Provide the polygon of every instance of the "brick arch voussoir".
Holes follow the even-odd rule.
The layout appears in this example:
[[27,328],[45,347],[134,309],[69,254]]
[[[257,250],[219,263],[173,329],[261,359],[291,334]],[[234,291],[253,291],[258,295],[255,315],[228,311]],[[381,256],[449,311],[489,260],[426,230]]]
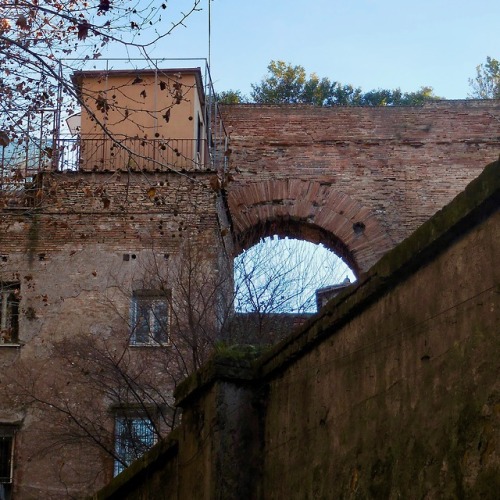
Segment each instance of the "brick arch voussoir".
[[345,193],[334,190],[332,186],[314,181],[305,181],[297,179],[281,179],[249,183],[230,189],[228,193],[228,203],[237,244],[237,251],[241,251],[258,242],[260,238],[267,236],[272,232],[281,236],[297,237],[316,243],[320,242],[344,258],[357,273],[367,271],[380,257],[393,247],[393,243],[381,225],[375,213]]

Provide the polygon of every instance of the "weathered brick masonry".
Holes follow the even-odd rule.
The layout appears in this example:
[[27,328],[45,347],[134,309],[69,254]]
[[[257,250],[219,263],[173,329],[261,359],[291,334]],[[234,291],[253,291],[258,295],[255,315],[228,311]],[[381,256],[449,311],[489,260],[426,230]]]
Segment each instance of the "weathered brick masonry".
[[[158,171],[115,171],[45,172],[39,176],[37,185],[16,206],[0,202],[0,282],[19,283],[19,343],[0,346],[0,422],[21,425],[16,441],[14,482],[17,499],[49,498],[47,491],[53,491],[53,499],[96,489],[111,477],[110,459],[91,455],[77,445],[40,454],[36,449],[51,424],[45,414],[16,406],[3,392],[19,361],[44,370],[41,380],[51,381],[51,369],[56,370],[59,362],[53,355],[53,345],[83,331],[92,338],[105,338],[115,335],[117,342],[128,339],[126,326],[135,279],[142,279],[151,254],[167,263],[180,256],[186,242],[213,258],[213,268],[220,270],[230,268],[230,258],[267,234],[291,235],[323,243],[341,253],[356,271],[364,271],[464,188],[500,150],[500,103],[496,101],[442,102],[418,108],[324,108],[286,106],[234,106],[225,108],[226,125],[231,135],[230,181],[225,185],[227,202],[216,190],[216,172],[190,172],[187,176]],[[90,402],[97,398],[84,386],[71,388],[72,397],[79,402]],[[107,301],[118,286],[123,292],[111,313]],[[63,373],[58,381],[68,391]]]
[[224,107],[225,123],[231,138],[233,181],[229,188],[229,203],[237,239],[242,247],[251,246],[263,233],[277,231],[285,234],[289,225],[321,229],[322,235],[315,238],[325,241],[325,233],[339,237],[344,246],[334,239],[329,244],[360,270],[366,270],[390,248],[401,241],[451,199],[481,172],[484,164],[497,158],[500,148],[500,101],[442,101],[415,108],[399,107],[335,107],[240,105]]
[[202,240],[206,232],[211,233],[209,239],[200,244],[212,246],[213,231],[219,228],[217,216],[217,195],[210,186],[210,174],[193,174],[190,178],[168,173],[86,173],[69,172],[61,174],[44,174],[41,180],[39,207],[14,208],[4,208],[0,216],[1,225],[0,242],[2,253],[32,250],[37,252],[60,251],[64,245],[82,247],[91,243],[115,245],[119,248],[148,248],[155,244],[166,250],[176,250],[179,241],[186,237]]
[[[0,213],[0,283],[17,283],[19,287],[19,342],[0,344],[0,424],[15,424],[20,429],[16,438],[14,462],[14,497],[19,499],[58,498],[91,492],[111,478],[113,464],[109,457],[79,442],[69,440],[62,449],[50,446],[51,436],[62,432],[63,426],[45,404],[35,410],[11,399],[18,390],[15,384],[35,383],[47,400],[67,391],[69,404],[91,408],[100,424],[109,428],[109,438],[113,436],[113,415],[109,409],[112,401],[103,397],[92,382],[86,384],[65,375],[64,359],[60,359],[62,342],[85,335],[89,345],[104,340],[110,348],[122,349],[130,334],[129,317],[132,292],[138,288],[157,288],[156,283],[160,278],[171,290],[177,286],[165,277],[183,260],[183,253],[194,247],[208,263],[207,274],[226,271],[230,242],[226,236],[227,249],[224,245],[220,227],[225,224],[221,201],[211,186],[212,173],[192,174],[189,178],[175,174],[146,172],[126,173],[103,173],[68,172],[41,174],[37,191],[28,193],[28,198],[34,196],[36,206],[12,207],[4,206]],[[143,364],[150,371],[165,359],[159,348],[147,348],[131,351],[129,363]],[[167,399],[172,392],[172,380],[162,380],[163,373],[155,379]]]
[[[318,108],[306,106],[268,106],[246,105],[225,107],[225,123],[231,135],[231,180],[227,186],[228,200],[236,239],[242,247],[247,247],[267,233],[291,234],[326,243],[345,257],[354,268],[365,270],[390,248],[403,239],[448,201],[481,171],[481,166],[497,157],[500,146],[500,104],[496,101],[446,101],[417,108]],[[139,241],[141,235],[169,236],[161,244],[175,245],[175,238],[191,224],[185,221],[179,232],[180,211],[184,212],[182,219],[197,218],[197,233],[206,229],[214,212],[213,195],[208,175],[177,179],[175,175],[138,172],[134,175],[118,173],[65,174],[46,177],[44,181],[44,209],[38,217],[43,220],[50,214],[53,218],[45,224],[46,244],[55,248],[70,235],[73,240]],[[18,248],[24,236],[19,226],[0,234],[2,245]],[[5,220],[17,220],[23,227],[28,222],[25,215],[15,215],[11,210]],[[58,226],[57,217],[66,219]],[[95,222],[109,219],[104,225]]]

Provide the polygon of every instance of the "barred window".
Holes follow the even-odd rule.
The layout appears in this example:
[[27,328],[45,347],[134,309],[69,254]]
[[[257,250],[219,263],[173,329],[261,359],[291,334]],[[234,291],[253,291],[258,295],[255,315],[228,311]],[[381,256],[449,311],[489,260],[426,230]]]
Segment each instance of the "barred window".
[[18,428],[16,425],[0,424],[0,498],[3,500],[8,500],[11,498],[13,475],[14,438],[16,432]]
[[155,444],[157,439],[155,430],[153,424],[149,418],[144,416],[132,416],[122,415],[115,417],[115,451],[116,457],[114,467],[114,477],[120,473],[134,461],[139,458]]
[[12,283],[0,282],[0,343],[17,343],[19,330],[18,328],[19,306],[20,296],[19,298],[20,284],[18,283]]
[[13,436],[4,436],[0,435],[0,483],[11,483],[12,479],[12,462],[13,440]]
[[130,339],[130,345],[163,345],[169,343],[169,308],[168,293],[154,290],[138,290],[133,293],[131,309],[131,325],[132,329]]

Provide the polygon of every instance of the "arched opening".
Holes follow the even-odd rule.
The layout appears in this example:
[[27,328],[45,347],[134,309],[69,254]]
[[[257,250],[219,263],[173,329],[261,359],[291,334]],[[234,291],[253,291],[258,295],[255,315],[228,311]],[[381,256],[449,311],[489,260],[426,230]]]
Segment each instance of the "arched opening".
[[366,206],[357,199],[337,188],[330,182],[323,182],[294,178],[285,178],[231,185],[227,197],[227,201],[231,222],[236,239],[237,253],[254,245],[261,237],[276,235],[283,237],[288,236],[323,244],[342,258],[354,271],[356,275],[367,270],[385,253],[394,245],[379,218],[379,214],[372,208]]
[[288,335],[308,319],[332,297],[341,291],[356,279],[356,274],[343,259],[321,243],[314,243],[306,240],[274,235],[265,237],[239,254],[234,261],[234,306],[235,313],[232,328],[233,342],[252,344],[274,344]]
[[268,236],[241,253],[235,260],[234,266],[235,300],[235,310],[240,313],[273,314],[314,314],[318,308],[317,290],[331,290],[340,289],[356,280],[356,274],[343,259],[321,243],[315,243],[301,239],[273,237]]
[[287,217],[283,218],[270,219],[259,222],[252,227],[237,235],[237,242],[240,250],[245,251],[249,249],[270,237],[278,237],[276,245],[280,246],[280,242],[284,238],[302,241],[305,243],[320,245],[325,249],[334,254],[346,264],[355,276],[358,276],[360,271],[356,260],[353,254],[342,240],[330,232],[314,224],[313,224]]

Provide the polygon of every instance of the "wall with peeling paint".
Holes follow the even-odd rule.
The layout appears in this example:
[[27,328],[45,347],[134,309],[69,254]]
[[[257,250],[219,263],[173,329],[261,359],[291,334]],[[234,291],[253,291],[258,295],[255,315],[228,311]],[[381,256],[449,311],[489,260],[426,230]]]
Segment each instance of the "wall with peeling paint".
[[[100,424],[109,430],[109,439],[113,438],[113,414],[108,410],[113,401],[96,390],[95,383],[65,377],[66,358],[80,355],[76,352],[61,351],[66,339],[85,337],[90,345],[100,341],[120,349],[129,342],[131,292],[136,289],[156,289],[165,283],[175,296],[179,283],[168,278],[183,264],[206,266],[207,284],[211,272],[223,276],[231,269],[229,256],[232,252],[230,236],[222,237],[221,228],[228,225],[221,198],[212,188],[213,173],[193,174],[189,177],[165,173],[103,173],[68,172],[43,174],[38,178],[41,202],[37,208],[24,205],[4,208],[0,212],[0,283],[20,283],[19,343],[0,343],[0,423],[16,423],[21,427],[16,437],[14,479],[16,499],[39,498],[63,498],[67,495],[89,493],[110,479],[113,467],[110,457],[72,436],[62,448],[51,445],[51,433],[61,433],[64,427],[48,408],[26,406],[26,399],[16,401],[17,385],[35,384],[39,394],[49,399],[67,398],[68,404],[94,407]],[[164,378],[165,356],[155,356],[158,347],[131,350],[128,363],[146,366],[150,372],[158,371],[157,385],[168,398],[173,389],[172,379]],[[186,254],[197,252],[201,262],[186,261]],[[233,283],[230,274],[225,282]],[[223,295],[224,289],[214,291]]]

